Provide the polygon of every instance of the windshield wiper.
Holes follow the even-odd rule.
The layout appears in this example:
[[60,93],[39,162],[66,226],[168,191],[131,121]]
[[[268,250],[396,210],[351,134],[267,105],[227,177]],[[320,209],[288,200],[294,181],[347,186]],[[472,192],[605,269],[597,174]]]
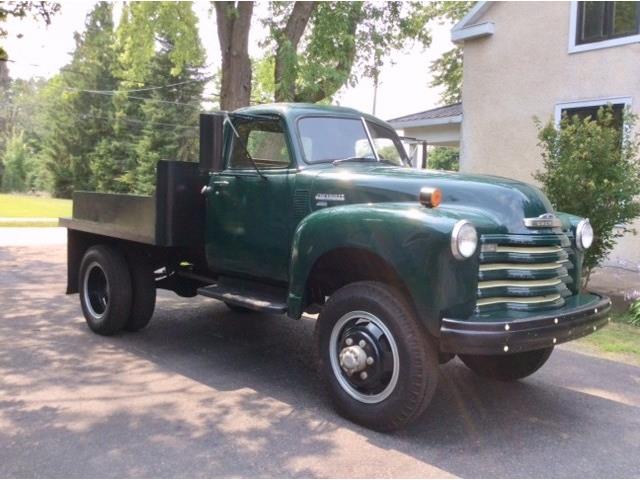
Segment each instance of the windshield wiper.
[[376,162],[378,161],[374,158],[370,157],[362,157],[352,156],[354,157],[350,157],[339,159],[333,160],[332,163],[334,165],[346,162]]

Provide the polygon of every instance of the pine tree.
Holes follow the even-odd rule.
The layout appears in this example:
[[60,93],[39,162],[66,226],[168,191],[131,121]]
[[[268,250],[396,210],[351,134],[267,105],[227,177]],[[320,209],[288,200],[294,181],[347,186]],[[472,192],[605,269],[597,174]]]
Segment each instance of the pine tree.
[[[118,97],[121,102],[117,111],[130,122],[129,137],[134,146],[135,166],[123,177],[135,193],[151,194],[155,187],[155,168],[159,160],[195,160],[197,156],[197,123],[204,83],[200,70],[204,62],[204,50],[201,45],[197,29],[197,19],[189,3],[157,2],[142,3],[138,2],[125,7],[118,32],[119,55],[123,79],[121,90],[178,84],[172,87],[147,89],[134,95],[146,100],[133,99],[131,95]],[[140,79],[144,79],[144,84],[140,85]]]
[[43,123],[46,127],[43,144],[46,164],[52,176],[54,195],[69,197],[73,190],[90,189],[96,186],[92,164],[98,145],[114,137],[114,106],[112,98],[107,95],[98,95],[89,91],[109,91],[117,88],[117,81],[113,74],[115,58],[112,4],[100,1],[87,16],[84,33],[75,33],[76,48],[70,63],[62,69],[61,73],[50,81],[44,92],[46,111]]

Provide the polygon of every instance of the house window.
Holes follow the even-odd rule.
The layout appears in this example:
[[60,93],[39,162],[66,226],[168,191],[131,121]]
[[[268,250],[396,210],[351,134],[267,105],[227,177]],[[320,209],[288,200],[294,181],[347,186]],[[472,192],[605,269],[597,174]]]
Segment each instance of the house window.
[[[599,109],[607,106],[606,104],[600,104],[598,105],[563,108],[561,111],[561,118],[566,115],[570,118],[577,116],[582,119],[589,117],[593,120],[597,120],[598,111]],[[624,110],[626,105],[622,102],[617,104],[611,104],[614,120],[613,124],[616,129],[621,130],[623,125]]]
[[598,110],[603,107],[611,106],[614,119],[613,126],[624,135],[624,114],[626,109],[630,109],[632,104],[632,97],[609,97],[599,99],[561,103],[555,105],[555,122],[557,127],[560,127],[561,121],[565,115],[569,117],[577,116],[582,119],[589,117],[594,120],[597,119]]
[[631,1],[596,2],[588,1],[582,2],[572,1],[570,9],[570,20],[569,53],[576,53],[585,51],[619,46],[627,44],[640,42],[640,3]]

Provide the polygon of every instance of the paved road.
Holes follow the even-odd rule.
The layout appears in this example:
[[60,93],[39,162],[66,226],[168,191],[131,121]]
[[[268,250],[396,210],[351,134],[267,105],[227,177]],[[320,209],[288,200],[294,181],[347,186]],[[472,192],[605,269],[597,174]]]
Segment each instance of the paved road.
[[640,368],[559,349],[544,368],[529,380],[512,385],[480,380],[456,360],[442,367],[440,386],[426,415],[408,430],[391,435],[377,434],[349,423],[333,413],[318,386],[311,357],[313,320],[293,321],[283,317],[233,314],[217,301],[202,299],[185,300],[162,291],[152,325],[141,333],[104,338],[91,334],[84,324],[76,296],[64,296],[64,245],[41,247],[0,247],[0,477],[95,477],[322,476],[343,477],[640,477]]

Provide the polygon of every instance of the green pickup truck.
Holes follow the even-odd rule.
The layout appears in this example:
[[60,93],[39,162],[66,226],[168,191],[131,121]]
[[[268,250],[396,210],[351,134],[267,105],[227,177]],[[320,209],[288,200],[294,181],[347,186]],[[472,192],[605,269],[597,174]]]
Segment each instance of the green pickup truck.
[[200,295],[220,300],[239,315],[250,310],[299,319],[304,313],[319,314],[316,323],[317,361],[331,400],[340,413],[355,422],[383,432],[401,428],[416,419],[430,403],[438,380],[438,366],[457,355],[475,374],[509,382],[532,374],[546,362],[556,345],[591,333],[607,324],[610,299],[580,291],[583,255],[594,239],[589,220],[555,211],[543,193],[534,186],[505,178],[413,169],[395,131],[385,122],[352,109],[302,104],[277,104],[247,108],[232,112],[200,115],[200,162],[159,162],[155,195],[143,196],[80,192],[74,194],[73,217],[60,222],[68,228],[68,293],[79,293],[82,310],[90,329],[101,335],[144,329],[153,315],[157,287],[188,297]]

